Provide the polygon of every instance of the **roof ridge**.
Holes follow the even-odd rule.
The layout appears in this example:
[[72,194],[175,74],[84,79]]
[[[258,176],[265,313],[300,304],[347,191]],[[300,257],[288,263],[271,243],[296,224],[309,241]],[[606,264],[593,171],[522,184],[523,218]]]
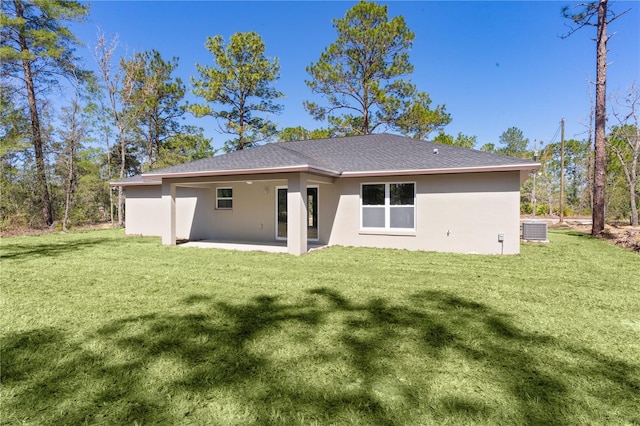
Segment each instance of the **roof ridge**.
[[[311,142],[322,141],[334,141],[342,139],[372,137],[377,137],[385,135],[390,136],[403,137],[403,136],[385,132],[380,133],[376,133],[353,135],[347,135],[330,137],[322,138],[317,138],[294,140],[290,140],[274,142],[276,144],[290,144]],[[268,145],[274,143],[269,143]]]
[[[307,165],[311,166],[312,165],[324,169],[331,170],[337,172],[342,172],[339,167],[336,167],[335,165],[327,163],[321,159],[316,158],[315,156],[311,156],[307,154],[283,145],[278,145],[279,148],[288,152],[292,153],[301,159],[307,161]],[[309,141],[314,141],[312,140],[306,140]],[[280,143],[278,142],[276,145]]]

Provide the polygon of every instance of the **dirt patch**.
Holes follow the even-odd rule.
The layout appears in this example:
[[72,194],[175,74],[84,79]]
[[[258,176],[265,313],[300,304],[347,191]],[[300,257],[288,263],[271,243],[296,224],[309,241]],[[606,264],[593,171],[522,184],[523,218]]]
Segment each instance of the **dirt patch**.
[[612,242],[615,244],[627,249],[640,253],[640,228],[627,226],[626,227],[606,226],[605,231],[601,234],[601,238]]
[[[640,227],[636,227],[617,225],[605,225],[605,229],[598,238],[617,245],[626,249],[640,253]],[[550,225],[550,228],[569,228],[577,230],[586,234],[591,234],[591,224],[584,224],[568,222],[564,222],[566,223]]]

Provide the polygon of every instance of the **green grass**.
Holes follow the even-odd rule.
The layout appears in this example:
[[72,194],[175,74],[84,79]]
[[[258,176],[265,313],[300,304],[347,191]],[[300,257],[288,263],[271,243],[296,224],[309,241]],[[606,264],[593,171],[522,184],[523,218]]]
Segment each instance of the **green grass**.
[[334,247],[303,256],[164,247],[154,238],[124,237],[120,229],[2,239],[1,246],[1,425],[124,424],[377,424],[640,424],[640,256],[572,231],[551,231],[549,244],[524,244],[520,256],[481,256]]

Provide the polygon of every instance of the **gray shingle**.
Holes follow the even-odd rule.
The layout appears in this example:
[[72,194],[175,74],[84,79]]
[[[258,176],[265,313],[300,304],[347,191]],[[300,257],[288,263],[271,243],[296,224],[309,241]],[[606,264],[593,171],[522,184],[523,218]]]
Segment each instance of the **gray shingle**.
[[[144,174],[145,179],[170,174],[213,172],[308,166],[312,168],[328,170],[338,173],[357,172],[450,169],[505,166],[522,166],[523,169],[535,167],[537,162],[474,150],[412,139],[407,137],[384,133],[371,135],[326,139],[272,143],[246,150],[229,153],[154,171]],[[434,154],[436,148],[438,153]]]
[[[422,170],[452,168],[483,167],[513,165],[526,165],[535,164],[531,161],[463,148],[423,141],[401,136],[389,134],[376,134],[363,136],[310,141],[287,142],[279,143],[292,149],[304,152],[307,156],[325,164],[331,164],[330,168],[344,172],[389,171],[404,170]],[[438,149],[438,154],[434,154],[434,149]]]

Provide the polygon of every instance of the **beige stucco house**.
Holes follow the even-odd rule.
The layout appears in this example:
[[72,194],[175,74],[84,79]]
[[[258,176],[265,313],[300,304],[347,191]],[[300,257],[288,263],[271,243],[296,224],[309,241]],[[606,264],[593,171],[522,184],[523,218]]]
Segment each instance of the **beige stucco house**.
[[250,149],[212,157],[147,173],[111,184],[126,188],[126,234],[161,236],[163,245],[175,245],[177,239],[267,243],[285,240],[288,253],[299,255],[307,252],[309,243],[449,252],[492,254],[518,254],[520,245],[519,212],[521,183],[539,167],[539,163],[479,151],[421,141],[390,134],[371,135],[330,139],[273,143]]

